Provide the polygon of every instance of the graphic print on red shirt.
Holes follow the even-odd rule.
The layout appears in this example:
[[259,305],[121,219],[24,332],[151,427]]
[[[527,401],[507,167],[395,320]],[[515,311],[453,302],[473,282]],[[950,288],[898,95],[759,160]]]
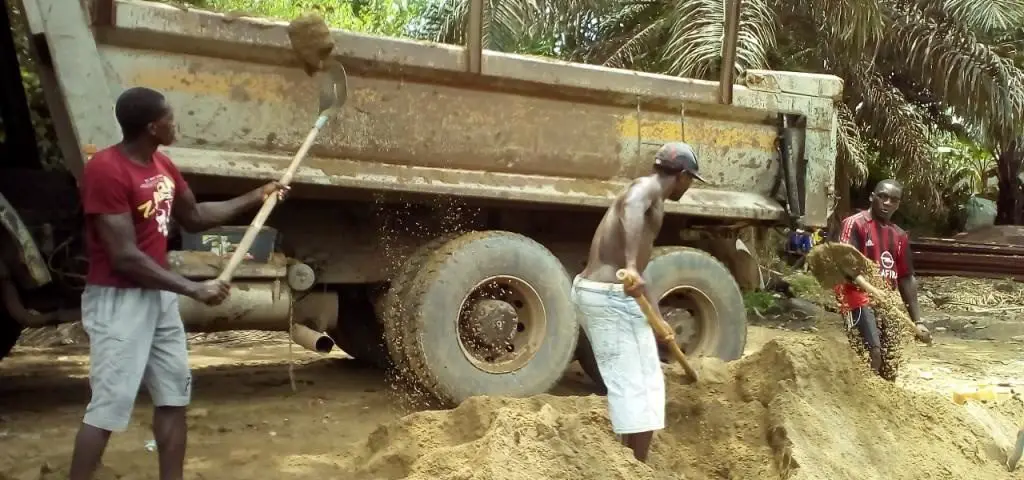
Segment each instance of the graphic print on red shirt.
[[[913,275],[913,270],[908,236],[904,230],[895,224],[877,222],[866,209],[843,220],[838,241],[852,245],[865,256],[879,265],[879,273],[894,289],[899,279]],[[844,284],[836,288],[844,307],[848,309],[858,308],[868,304],[870,300],[868,295],[852,284]]]
[[141,165],[128,159],[116,145],[97,152],[86,164],[80,186],[83,207],[86,218],[85,227],[87,254],[90,262],[87,284],[127,288],[138,288],[134,282],[119,275],[112,268],[111,256],[102,242],[94,224],[97,215],[131,213],[135,232],[135,242],[139,249],[163,267],[167,268],[167,240],[174,199],[188,188],[180,173],[168,157],[158,152],[154,154],[152,164]]

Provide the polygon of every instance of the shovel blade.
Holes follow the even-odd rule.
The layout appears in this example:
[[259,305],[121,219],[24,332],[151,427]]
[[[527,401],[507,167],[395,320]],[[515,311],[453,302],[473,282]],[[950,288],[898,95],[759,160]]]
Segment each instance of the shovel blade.
[[335,60],[326,61],[323,70],[319,76],[319,113],[322,114],[328,110],[340,108],[347,101],[347,75],[341,63]]

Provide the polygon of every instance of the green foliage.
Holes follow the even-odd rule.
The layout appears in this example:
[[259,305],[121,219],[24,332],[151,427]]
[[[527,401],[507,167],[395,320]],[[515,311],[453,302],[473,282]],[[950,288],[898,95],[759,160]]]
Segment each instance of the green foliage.
[[[834,74],[846,80],[839,113],[839,158],[857,186],[870,176],[899,178],[917,203],[936,212],[947,212],[945,191],[933,179],[948,164],[937,149],[936,129],[959,134],[965,122],[988,144],[1004,147],[1024,129],[1024,38],[1024,2],[1017,0],[865,0],[837,2],[829,0],[746,0],[742,3],[736,69],[770,68]],[[488,0],[486,22],[491,26],[489,48],[514,52],[546,30],[544,22],[560,27],[556,54],[559,58],[689,77],[715,78],[722,67],[720,54],[725,12],[723,0]],[[458,43],[468,0],[437,0],[444,8],[429,8],[425,24],[436,26],[434,39]]]
[[[224,13],[235,13],[286,20],[291,20],[306,13],[315,12],[321,15],[330,27],[363,33],[390,36],[413,36],[412,30],[427,4],[429,0],[184,0],[185,4]],[[180,3],[174,0],[165,3]]]
[[[57,141],[57,136],[39,79],[35,73],[27,41],[28,33],[24,18],[15,2],[4,2],[11,20],[16,53],[19,63],[22,82],[24,87],[31,116],[31,120],[43,166],[48,169],[63,169],[62,156]],[[5,141],[6,133],[0,120],[0,142]]]
[[[936,146],[929,160],[929,169],[920,175],[928,175],[930,184],[927,191],[918,191],[906,196],[899,212],[902,223],[918,232],[941,235],[952,233],[961,225],[964,205],[970,197],[976,195],[991,199],[995,199],[996,155],[973,140],[950,133],[934,127],[930,139]],[[874,179],[899,177],[898,169],[874,160],[869,160]],[[919,201],[918,195],[933,195],[929,201]]]
[[989,180],[996,177],[996,156],[994,152],[987,151],[975,142],[963,139],[947,133],[941,133],[940,144],[937,148],[939,160],[948,168],[938,171],[940,179],[945,187],[947,196],[966,197],[972,195],[983,195],[994,193],[989,186]]
[[772,293],[763,291],[753,291],[744,293],[743,297],[746,310],[748,314],[762,315],[777,308],[778,304],[778,299]]
[[820,305],[826,305],[834,302],[834,293],[823,288],[814,277],[804,272],[800,271],[790,273],[783,278],[789,283],[792,293],[796,296],[811,301]]

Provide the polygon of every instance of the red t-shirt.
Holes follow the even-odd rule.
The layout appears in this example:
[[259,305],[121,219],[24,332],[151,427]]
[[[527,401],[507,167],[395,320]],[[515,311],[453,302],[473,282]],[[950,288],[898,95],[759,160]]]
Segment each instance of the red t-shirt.
[[86,218],[85,225],[86,245],[89,264],[87,284],[126,288],[139,288],[134,282],[117,274],[112,267],[111,256],[102,241],[94,224],[96,215],[131,213],[135,232],[135,242],[139,249],[163,267],[168,268],[167,257],[167,241],[173,203],[188,187],[178,170],[165,154],[154,153],[151,165],[140,165],[128,159],[116,145],[97,152],[86,164],[80,185],[82,203]]
[[[895,289],[897,280],[914,275],[913,271],[909,238],[905,231],[895,224],[877,222],[866,209],[843,220],[838,240],[854,246],[864,255],[879,265],[879,273]],[[845,309],[859,308],[869,303],[869,296],[853,284],[845,284],[836,287],[836,291]]]

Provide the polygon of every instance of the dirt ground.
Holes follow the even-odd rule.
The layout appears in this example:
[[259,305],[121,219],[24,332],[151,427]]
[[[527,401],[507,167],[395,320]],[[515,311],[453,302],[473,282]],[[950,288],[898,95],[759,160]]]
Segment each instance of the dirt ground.
[[[288,381],[287,342],[277,335],[261,335],[231,342],[196,339],[191,350],[196,394],[190,416],[188,476],[198,479],[342,478],[361,479],[658,479],[769,479],[1024,478],[1024,472],[1006,473],[1004,449],[1024,418],[1024,403],[1011,391],[1024,389],[1024,342],[1011,338],[989,340],[951,330],[941,332],[934,347],[914,346],[907,354],[909,362],[895,386],[869,376],[849,353],[835,315],[801,322],[766,322],[750,328],[747,356],[728,365],[704,360],[704,382],[685,386],[674,367],[668,370],[667,427],[656,438],[649,466],[636,463],[615,441],[607,425],[604,403],[577,367],[573,367],[551,394],[528,399],[474,398],[453,411],[413,413],[384,381],[384,375],[337,352],[324,356],[295,349],[297,392],[293,393]],[[64,479],[75,432],[88,399],[87,350],[78,344],[42,348],[20,347],[0,364],[0,479]],[[129,430],[112,438],[99,479],[156,479],[156,453],[150,449],[149,405],[139,402]],[[1001,392],[999,402],[953,404],[952,393],[991,384]],[[962,314],[930,309],[929,321],[945,321]]]

